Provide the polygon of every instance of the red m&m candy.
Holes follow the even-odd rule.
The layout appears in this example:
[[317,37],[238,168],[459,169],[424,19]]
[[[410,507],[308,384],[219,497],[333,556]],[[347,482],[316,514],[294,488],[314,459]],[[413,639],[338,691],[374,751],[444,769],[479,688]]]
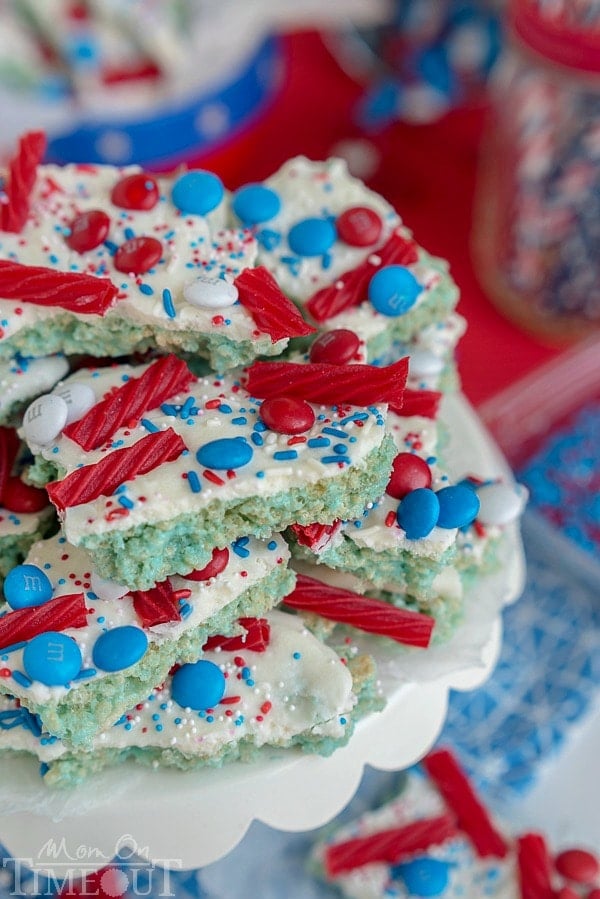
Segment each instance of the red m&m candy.
[[596,885],[597,880],[600,875],[600,862],[592,853],[583,849],[573,848],[562,851],[555,857],[555,865],[556,869],[562,876],[575,883],[589,886]]
[[360,346],[360,339],[354,332],[348,329],[336,329],[322,334],[312,343],[309,355],[310,361],[316,363],[345,364],[354,358]]
[[158,185],[154,178],[143,172],[124,177],[116,183],[111,192],[111,200],[114,205],[127,209],[148,211],[154,208],[160,198],[160,193]]
[[40,511],[49,505],[49,501],[48,496],[45,490],[24,483],[19,477],[12,476],[7,479],[6,485],[2,494],[2,505],[10,511],[18,513],[34,513]]
[[315,420],[315,414],[309,403],[302,399],[283,397],[265,399],[260,408],[260,417],[268,428],[278,433],[291,435],[303,433],[311,428]]
[[110,218],[103,210],[88,210],[77,215],[70,225],[70,233],[65,237],[65,241],[69,247],[79,253],[83,253],[91,250],[103,243],[108,234],[110,226]]
[[401,499],[414,490],[421,488],[430,488],[432,479],[431,470],[425,461],[420,457],[411,453],[398,453],[394,459],[391,476],[386,489],[387,494],[397,499]]
[[336,228],[340,239],[350,246],[364,247],[373,245],[379,240],[382,230],[382,221],[380,217],[373,209],[363,206],[357,206],[346,209],[336,220]]
[[136,275],[145,273],[160,261],[163,250],[161,242],[151,237],[134,237],[124,242],[117,250],[114,257],[114,265],[117,270],[126,273],[131,273]]
[[214,577],[224,571],[227,566],[229,559],[229,549],[226,547],[222,549],[216,548],[213,551],[211,560],[204,568],[195,570],[184,576],[186,580],[199,581],[204,581]]

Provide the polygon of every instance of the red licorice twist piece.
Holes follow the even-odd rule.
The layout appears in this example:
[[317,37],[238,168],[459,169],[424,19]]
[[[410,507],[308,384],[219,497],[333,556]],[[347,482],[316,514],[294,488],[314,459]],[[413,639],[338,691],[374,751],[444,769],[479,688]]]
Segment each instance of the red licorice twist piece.
[[520,890],[520,899],[553,899],[554,895],[552,884],[552,868],[550,855],[544,837],[540,834],[528,833],[519,837],[517,841],[517,850]]
[[0,206],[0,229],[9,232],[18,233],[23,229],[29,214],[29,203],[30,195],[36,179],[37,167],[43,157],[46,147],[46,138],[43,132],[36,131],[27,133],[20,138],[16,154],[9,163],[8,177],[4,189],[8,201]]
[[64,512],[67,507],[87,503],[101,496],[110,496],[122,483],[149,472],[164,463],[177,459],[186,448],[182,439],[171,427],[164,431],[149,434],[130,447],[115,450],[95,464],[82,467],[73,471],[62,480],[49,483],[46,488],[51,501],[59,512]]
[[285,338],[305,336],[315,332],[315,328],[305,322],[300,312],[294,304],[281,290],[272,274],[265,267],[261,266],[254,269],[246,269],[235,279],[234,283],[238,290],[240,303],[252,316],[259,330],[268,333],[273,343]]
[[509,850],[509,843],[495,827],[488,813],[477,796],[471,784],[455,758],[448,750],[440,749],[429,754],[423,761],[423,765],[447,804],[456,815],[459,828],[466,833],[476,850],[478,855],[483,858],[490,857],[504,858]]
[[307,611],[336,622],[350,625],[366,632],[384,636],[403,644],[425,648],[429,645],[434,624],[434,618],[420,613],[398,608],[384,601],[368,598],[344,589],[330,586],[304,575],[298,575],[295,590],[283,600],[288,607],[301,611]]
[[144,627],[149,628],[155,625],[181,620],[180,608],[172,583],[168,579],[157,584],[151,589],[144,591],[131,591],[134,609]]
[[402,235],[399,231],[395,231],[381,248],[374,250],[366,260],[354,269],[342,274],[333,284],[319,290],[306,302],[306,307],[312,317],[318,322],[324,321],[366,300],[368,284],[375,273],[383,267],[394,264],[408,265],[417,261],[418,253],[415,241]]
[[263,618],[244,617],[239,619],[239,623],[245,630],[244,634],[231,637],[217,635],[211,636],[203,646],[204,651],[213,650],[218,647],[225,651],[236,651],[243,650],[257,652],[265,652],[270,642],[270,626],[268,620]]
[[418,416],[436,420],[439,410],[442,394],[436,391],[406,389],[404,393],[402,404],[399,406],[390,403],[389,407],[390,411],[403,417]]
[[18,450],[20,442],[15,429],[6,427],[0,427],[0,502],[1,504]]
[[330,525],[315,523],[304,526],[297,524],[292,524],[290,528],[294,534],[298,543],[309,548],[314,552],[320,552],[328,545],[341,528],[342,524],[341,520],[337,520]]
[[50,268],[24,265],[8,260],[0,260],[0,298],[47,307],[58,307],[80,314],[94,314],[103,316],[116,304],[118,288],[108,279],[75,272],[62,272]]
[[172,354],[158,359],[149,366],[139,378],[131,378],[117,390],[96,404],[80,419],[66,426],[62,433],[87,451],[101,447],[125,422],[136,421],[145,413],[161,405],[166,400],[187,389],[189,385],[195,378],[184,362]]
[[251,396],[262,399],[279,396],[301,398],[310,402],[328,405],[350,404],[358,406],[367,406],[379,403],[389,403],[401,407],[408,371],[408,357],[385,367],[378,367],[370,365],[347,365],[341,366],[329,363],[256,362],[246,370],[246,382],[244,386]]
[[0,650],[32,638],[47,631],[63,631],[69,628],[81,628],[87,625],[87,612],[83,592],[56,597],[39,606],[20,609],[8,613],[0,619]]
[[433,845],[438,845],[455,836],[458,832],[454,818],[449,813],[437,817],[420,819],[405,825],[354,838],[344,842],[328,846],[325,852],[325,865],[328,876],[334,877],[344,872],[353,870],[368,864],[383,862],[394,864],[409,856],[424,852]]

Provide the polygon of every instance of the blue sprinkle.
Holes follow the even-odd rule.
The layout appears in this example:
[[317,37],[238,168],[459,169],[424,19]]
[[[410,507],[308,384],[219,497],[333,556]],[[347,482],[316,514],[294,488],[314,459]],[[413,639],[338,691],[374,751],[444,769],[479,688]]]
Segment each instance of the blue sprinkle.
[[112,257],[118,250],[118,247],[114,242],[107,240],[104,241],[104,246],[106,247]]
[[141,418],[141,423],[144,428],[151,433],[155,433],[160,430],[158,426],[151,421],[145,418]]
[[322,430],[324,434],[326,434],[343,439],[346,439],[348,435],[345,431],[338,429],[330,427],[324,427]]
[[163,403],[160,408],[162,412],[166,415],[174,417],[178,417],[179,413],[179,408],[172,404]]
[[148,295],[153,295],[154,291],[152,287],[148,284],[143,283],[139,285],[139,289],[143,294]]
[[281,235],[277,232],[270,229],[262,229],[257,232],[256,237],[257,241],[265,250],[270,251],[274,250],[281,243]]
[[330,456],[322,457],[320,461],[324,464],[341,463],[346,463],[350,464],[351,460],[350,457],[346,456],[337,455],[335,456]]
[[255,681],[251,678],[246,679],[246,683],[248,687],[252,687],[255,685]]
[[345,444],[336,444],[333,446],[333,450],[336,454],[343,455],[347,452],[347,448]]
[[267,426],[261,421],[256,421],[256,422],[253,426],[253,430],[259,432],[263,432],[267,430]]
[[74,677],[71,679],[76,681],[96,676],[97,672],[95,668],[86,668],[88,669],[83,669]]
[[267,544],[267,548],[272,551],[276,549],[278,545],[277,542],[272,540]]
[[260,434],[255,431],[252,433],[250,438],[252,442],[253,443],[257,446],[262,446],[264,442],[262,436],[261,438]]
[[232,544],[232,548],[233,552],[241,558],[246,558],[250,556],[250,552],[245,548],[245,544],[241,542],[245,539],[247,543],[247,538],[241,538]]
[[39,769],[41,778],[42,777],[44,777],[49,770],[49,766],[46,762],[42,762]]
[[232,412],[232,408],[227,404],[223,403],[218,407],[218,411],[224,414],[229,414]]
[[242,426],[247,424],[247,418],[244,416],[239,416],[237,417],[232,419],[231,422],[233,424]]
[[283,461],[292,460],[298,458],[298,454],[296,450],[288,450],[284,451],[278,451],[273,454],[273,459],[279,461]]
[[11,645],[7,647],[2,649],[3,657],[2,655],[3,660],[6,660],[7,655],[22,648],[26,645],[26,641],[22,641]]
[[358,529],[362,527],[362,521],[358,520],[355,520],[353,524],[354,524],[355,528],[359,528]]
[[171,292],[169,289],[165,288],[162,293],[163,307],[165,312],[169,318],[176,318],[176,312],[173,301]]
[[197,493],[201,492],[201,483],[197,474],[195,471],[192,470],[187,472],[187,478],[189,486],[193,493]]
[[261,470],[260,470],[256,472],[256,477],[263,479],[265,475],[265,472]]
[[368,419],[368,414],[364,413],[356,412],[351,415],[344,418],[340,420],[340,424],[344,424],[355,421],[363,421]]
[[251,676],[251,671],[249,667],[246,666],[242,668],[241,674],[243,679],[246,680]]
[[160,716],[158,713],[154,713],[152,716],[152,720],[154,721],[158,721],[160,720]]
[[20,685],[26,688],[30,687],[33,681],[30,679],[20,671],[12,671],[12,678]]
[[126,509],[130,509],[134,508],[134,502],[129,498],[125,496],[121,496],[118,500],[119,504]]
[[293,653],[293,657],[295,660],[299,660],[301,657],[301,653],[297,651]]
[[310,438],[307,442],[307,446],[310,448],[322,448],[330,446],[331,441],[327,438],[321,437],[314,438]]
[[135,237],[135,233],[131,227],[128,227],[124,229],[124,235],[127,240],[131,240]]
[[128,731],[132,730],[132,726],[131,722],[127,722],[124,726],[124,729]]
[[195,398],[190,396],[186,400],[180,411],[180,416],[183,421],[190,417],[193,413],[195,402]]

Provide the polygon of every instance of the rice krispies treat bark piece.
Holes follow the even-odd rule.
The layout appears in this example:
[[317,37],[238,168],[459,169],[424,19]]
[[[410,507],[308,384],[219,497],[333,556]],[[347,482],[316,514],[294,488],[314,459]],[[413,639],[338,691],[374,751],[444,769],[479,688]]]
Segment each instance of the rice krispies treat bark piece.
[[[225,228],[226,205],[224,188],[217,176],[203,171],[184,172],[172,177],[155,177],[136,167],[35,165],[43,147],[43,135],[25,135],[3,186],[8,199],[0,224],[0,316],[2,323],[0,356],[25,355],[40,356],[59,351],[113,357],[157,347],[199,354],[209,359],[213,367],[221,371],[250,361],[258,356],[279,354],[289,338],[310,332],[295,308],[278,290],[272,278],[236,287],[238,275],[256,262],[256,243],[248,230]],[[264,302],[279,309],[280,324],[263,319]]]
[[[79,421],[67,428],[42,445],[34,442],[48,419],[44,396],[26,412],[23,429],[31,449],[43,459],[33,473],[39,482],[57,475],[61,480],[48,485],[49,495],[59,511],[69,543],[87,548],[98,570],[131,587],[145,589],[172,573],[184,573],[207,562],[213,549],[249,534],[264,537],[295,522],[307,523],[357,516],[368,501],[378,498],[388,480],[393,453],[393,442],[385,434],[386,404],[350,405],[344,402],[349,383],[364,396],[402,396],[406,367],[403,361],[382,370],[364,366],[332,366],[326,369],[276,363],[275,391],[283,374],[286,397],[293,388],[305,395],[304,378],[312,379],[312,397],[331,392],[341,399],[336,405],[299,401],[301,413],[300,430],[281,432],[279,423],[266,415],[268,400],[255,399],[242,384],[242,379],[255,392],[256,378],[273,371],[267,362],[228,376],[213,375],[193,381],[182,360],[164,356],[147,366],[121,366],[75,372],[63,385],[75,393],[82,386],[93,391],[96,404]],[[380,380],[383,393],[373,394],[368,377]],[[165,388],[166,370],[174,387]]]
[[104,579],[85,551],[68,545],[63,535],[33,545],[25,563],[14,570],[5,584],[6,614],[0,620],[0,692],[12,694],[43,722],[44,729],[74,746],[89,746],[96,732],[113,723],[126,709],[145,698],[155,684],[162,682],[174,662],[197,661],[208,637],[215,633],[233,633],[239,617],[260,615],[274,606],[293,586],[294,574],[286,567],[289,556],[285,543],[276,536],[265,542],[247,538],[214,554],[208,569],[190,574],[187,578],[172,577],[149,591],[129,592],[125,586]]
[[[279,749],[297,747],[304,751],[328,755],[348,741],[358,717],[384,704],[376,685],[374,663],[370,655],[345,660],[311,634],[295,616],[272,610],[264,619],[245,619],[240,637],[228,641],[212,640],[201,658],[207,674],[192,664],[179,669],[113,725],[96,736],[89,751],[73,750],[43,732],[37,720],[8,697],[0,697],[0,751],[28,752],[39,758],[45,783],[54,787],[70,787],[97,771],[129,758],[152,767],[167,766],[186,770],[206,766],[218,766],[234,760],[251,761]],[[183,692],[181,681],[191,673],[195,678],[190,692]],[[206,685],[211,677],[215,682],[215,692],[209,695]]]
[[[301,306],[309,319],[320,325],[353,330],[365,339],[371,361],[387,352],[394,341],[406,341],[425,327],[446,318],[456,305],[458,291],[448,272],[447,262],[432,256],[418,246],[394,209],[382,198],[350,175],[343,160],[334,158],[320,163],[297,157],[286,162],[279,171],[260,184],[266,191],[259,200],[243,186],[232,195],[232,212],[238,222],[253,228],[259,244],[258,258],[275,276],[283,290]],[[410,301],[388,304],[387,312],[376,309],[367,296],[369,280],[379,268],[400,264],[409,283]],[[341,294],[349,294],[349,301],[340,301]],[[364,276],[356,277],[360,268],[365,269]]]
[[12,357],[0,359],[0,426],[9,425],[15,426],[19,423],[26,406],[36,397],[51,390],[59,380],[69,372],[69,364],[66,358],[60,354],[35,358],[22,356],[18,354]]

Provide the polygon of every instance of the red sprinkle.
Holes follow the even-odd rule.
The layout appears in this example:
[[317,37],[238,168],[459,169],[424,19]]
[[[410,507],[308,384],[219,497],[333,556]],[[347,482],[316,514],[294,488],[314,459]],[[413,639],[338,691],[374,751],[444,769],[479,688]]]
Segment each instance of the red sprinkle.
[[0,294],[1,298],[47,307],[58,307],[80,314],[95,314],[103,316],[114,306],[117,300],[118,288],[108,279],[77,272],[62,272],[50,268],[24,265],[8,260],[0,260]]
[[292,435],[300,434],[309,430],[315,422],[315,414],[309,403],[300,398],[274,397],[264,400],[260,408],[259,415],[268,428],[277,433]]
[[74,218],[69,227],[70,232],[65,238],[66,244],[75,251],[82,254],[95,248],[104,242],[108,235],[110,227],[110,218],[103,210],[86,210]]
[[593,887],[600,875],[600,863],[597,857],[587,850],[576,848],[571,848],[560,852],[555,859],[555,868],[561,875],[575,883]]
[[203,568],[194,570],[183,576],[186,580],[199,581],[204,581],[214,577],[223,572],[228,565],[229,557],[229,549],[226,547],[221,549],[217,548],[213,549],[211,560]]
[[395,526],[397,518],[396,517],[396,513],[391,510],[387,514],[385,520],[385,526],[389,528]]
[[302,315],[294,304],[281,290],[272,274],[265,267],[261,266],[254,269],[246,269],[233,281],[238,290],[239,302],[251,315],[260,331],[269,334],[273,343],[282,339],[309,335],[315,332],[315,328],[305,322]]
[[265,715],[269,713],[272,708],[272,703],[269,701],[265,701],[261,706],[260,708],[261,712]]
[[126,240],[117,250],[114,257],[114,265],[117,270],[124,273],[138,275],[143,274],[151,269],[160,261],[163,251],[162,243],[153,237],[140,236]]
[[348,329],[338,329],[322,333],[311,345],[309,356],[311,363],[325,363],[341,365],[350,362],[356,355],[360,347],[360,339],[356,333]]
[[373,209],[363,206],[356,206],[346,209],[336,220],[336,227],[338,234],[342,241],[351,246],[362,247],[373,246],[381,236],[383,224],[381,218]]
[[362,596],[351,591],[330,586],[305,575],[298,575],[295,590],[282,600],[288,607],[303,611],[308,611],[339,623],[345,623],[364,631],[387,637],[400,643],[424,648],[429,645],[434,625],[434,619],[428,615],[398,608],[386,602]]
[[127,209],[149,211],[159,202],[160,194],[158,185],[154,178],[144,172],[140,172],[124,177],[116,183],[111,192],[111,201],[116,206]]
[[13,644],[28,640],[39,634],[49,631],[62,631],[68,628],[79,628],[87,626],[87,611],[83,592],[56,597],[39,606],[9,612],[0,619],[0,649],[5,649]]
[[379,403],[390,403],[401,404],[408,372],[408,357],[384,368],[370,365],[349,365],[343,366],[320,363],[256,362],[246,370],[246,389],[253,397],[268,398],[285,396],[303,399],[309,402],[333,405],[344,403],[360,406],[367,406]]
[[153,470],[162,464],[177,459],[186,448],[182,439],[171,427],[163,431],[149,434],[132,446],[116,450],[95,464],[76,469],[60,481],[54,481],[47,485],[48,496],[61,513],[68,507],[89,502],[101,496],[110,496],[120,484]]
[[226,482],[211,470],[204,470],[203,475],[206,479],[218,486],[223,486]]
[[423,852],[434,845],[438,845],[455,836],[457,832],[456,824],[451,815],[445,814],[437,817],[420,819],[403,826],[388,829],[328,846],[325,853],[325,865],[328,875],[332,877],[354,869],[378,862],[397,863],[403,859]]
[[155,360],[138,378],[131,378],[95,405],[80,419],[66,426],[63,430],[63,434],[87,451],[100,447],[121,427],[132,418],[138,420],[145,413],[158,407],[166,400],[187,389],[191,382],[196,380],[184,362],[172,354]]
[[448,805],[456,815],[459,827],[467,834],[481,858],[491,857],[504,858],[508,851],[508,843],[495,827],[489,815],[480,801],[468,779],[455,758],[448,750],[440,749],[429,754],[423,761],[423,765]]
[[386,493],[396,499],[401,499],[413,490],[421,488],[430,488],[432,481],[431,470],[426,462],[420,457],[411,453],[398,453],[393,461],[392,472],[386,489]]

